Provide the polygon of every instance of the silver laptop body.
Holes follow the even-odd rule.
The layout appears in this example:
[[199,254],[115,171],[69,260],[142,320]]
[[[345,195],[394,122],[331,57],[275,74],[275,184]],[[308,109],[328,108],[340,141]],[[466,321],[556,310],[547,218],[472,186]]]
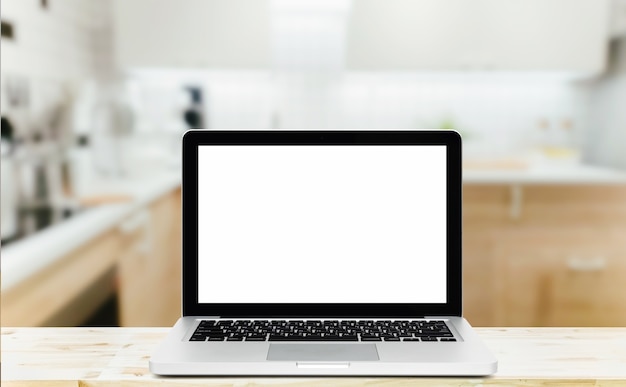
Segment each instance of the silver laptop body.
[[183,140],[183,314],[150,359],[150,370],[157,375],[487,375],[496,372],[497,361],[462,316],[461,269],[461,138],[455,131],[215,131],[187,131]]

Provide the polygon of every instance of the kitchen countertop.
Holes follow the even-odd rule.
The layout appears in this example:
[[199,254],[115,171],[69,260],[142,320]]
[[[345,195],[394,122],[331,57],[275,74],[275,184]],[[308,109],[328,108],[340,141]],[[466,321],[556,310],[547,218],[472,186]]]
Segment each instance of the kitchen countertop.
[[148,369],[148,360],[158,344],[165,336],[170,328],[2,328],[2,386],[82,386],[143,385],[205,385],[212,386],[273,385],[323,386],[332,385],[354,386],[363,385],[425,386],[494,385],[539,385],[614,386],[626,384],[626,328],[475,328],[478,334],[499,360],[498,372],[490,377],[423,378],[397,377],[290,377],[286,378],[270,377],[172,377],[166,378],[154,376]]
[[45,229],[22,240],[2,248],[1,270],[2,274],[1,291],[9,289],[107,230],[117,225],[136,210],[180,186],[180,172],[171,170],[143,177],[98,179],[90,183],[88,192],[82,192],[89,197],[90,193],[100,196],[114,195],[119,197],[124,196],[128,199],[111,204],[103,204],[85,209],[71,218],[63,222]]
[[[89,194],[104,196],[115,196],[126,195],[132,200],[113,204],[104,204],[86,209],[70,219],[41,231],[21,241],[15,242],[2,250],[1,270],[2,274],[1,291],[9,289],[105,231],[115,226],[136,210],[180,185],[180,169],[167,169],[161,172],[146,175],[137,174],[133,177],[110,179],[98,179],[87,185]],[[531,185],[548,184],[552,185],[567,184],[626,184],[626,172],[579,164],[531,166],[521,168],[465,168],[463,178],[464,184],[490,184]]]
[[514,164],[500,168],[465,167],[463,173],[463,183],[468,184],[500,184],[533,185],[549,184],[553,185],[568,184],[626,184],[626,172],[607,168],[581,164],[568,164],[560,165],[556,164],[522,165]]

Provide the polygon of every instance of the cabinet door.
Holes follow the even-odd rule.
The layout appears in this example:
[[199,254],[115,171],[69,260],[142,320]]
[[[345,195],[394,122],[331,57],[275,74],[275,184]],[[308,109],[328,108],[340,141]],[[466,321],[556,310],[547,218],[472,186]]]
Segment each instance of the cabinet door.
[[476,70],[599,72],[604,69],[605,63],[609,5],[606,0],[390,0],[386,1],[368,0],[355,0],[348,30],[347,65],[350,70]]
[[158,326],[172,326],[182,314],[181,290],[182,286],[182,244],[181,233],[182,229],[181,210],[181,191],[179,189],[154,203],[151,207],[151,214],[154,221],[153,227],[154,247],[154,261],[155,269],[154,286],[158,291],[158,308],[155,312]]
[[479,0],[484,11],[478,21],[482,28],[481,44],[486,67],[507,70],[576,71],[595,73],[604,70],[607,45],[607,26],[609,22],[609,4],[604,0]]
[[611,0],[611,37],[616,38],[621,38],[623,39],[626,35],[626,0]]
[[626,322],[626,299],[621,291],[626,273],[626,245],[624,241],[626,229],[568,228],[558,229],[537,228],[513,231],[505,231],[498,235],[494,250],[496,263],[497,324],[504,326],[623,326]]
[[468,227],[464,225],[465,232],[463,238],[463,316],[474,326],[494,326],[494,300],[493,285],[494,271],[492,259],[492,242],[490,236],[490,230],[486,228]]
[[508,201],[510,194],[508,186],[491,186],[469,185],[465,184],[463,188],[463,314],[473,326],[495,326],[494,308],[496,297],[494,293],[494,282],[495,274],[493,258],[493,236],[495,231],[500,230],[505,226],[508,220]]
[[120,227],[121,234],[124,241],[117,267],[118,275],[118,295],[120,326],[126,327],[131,326],[160,326],[155,323],[159,289],[154,287],[156,275],[153,258],[154,248],[154,240],[151,227],[152,219],[148,210],[144,209],[130,216]]
[[225,68],[266,68],[269,63],[269,2],[265,0],[131,0],[118,0],[114,2],[113,27],[114,31],[116,59],[119,67],[200,67]]
[[348,27],[347,52],[346,64],[349,69],[360,70],[402,70],[425,69],[451,69],[460,67],[464,58],[461,51],[471,40],[462,26],[466,25],[467,15],[473,11],[467,0],[357,0],[352,3],[352,9]]
[[121,230],[125,237],[125,246],[118,265],[120,317],[120,326],[172,326],[181,315],[181,244],[180,189],[156,201],[147,209],[141,210],[126,221],[130,226],[121,225]]

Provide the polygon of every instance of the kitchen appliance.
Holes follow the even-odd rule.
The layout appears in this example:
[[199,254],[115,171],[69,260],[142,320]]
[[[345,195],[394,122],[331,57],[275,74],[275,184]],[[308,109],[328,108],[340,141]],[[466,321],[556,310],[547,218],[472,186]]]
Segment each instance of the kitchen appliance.
[[184,89],[190,94],[190,104],[184,109],[183,116],[186,126],[190,129],[205,129],[207,128],[204,116],[203,101],[203,90],[197,86],[189,86]]
[[[2,242],[11,243],[44,228],[63,220],[78,210],[67,188],[70,184],[68,169],[68,153],[72,140],[72,134],[68,120],[71,103],[70,95],[63,85],[55,83],[42,85],[37,84],[40,88],[36,98],[30,98],[32,84],[21,78],[8,77],[3,91],[7,98],[2,120]],[[31,99],[38,100],[37,108],[31,107]],[[50,91],[47,95],[40,91],[43,89]]]
[[8,117],[1,117],[1,135],[0,148],[1,158],[0,165],[1,169],[0,174],[0,190],[1,216],[0,232],[2,241],[10,240],[18,234],[18,214],[16,184],[16,177],[14,159],[14,128]]

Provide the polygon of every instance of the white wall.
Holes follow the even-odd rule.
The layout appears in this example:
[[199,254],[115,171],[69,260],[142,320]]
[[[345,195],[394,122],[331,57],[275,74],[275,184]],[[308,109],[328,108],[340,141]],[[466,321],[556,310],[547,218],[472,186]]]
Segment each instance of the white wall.
[[199,72],[192,75],[185,75],[162,72],[140,75],[134,83],[141,109],[139,120],[144,130],[168,130],[163,126],[175,127],[177,104],[180,112],[181,105],[176,95],[187,83],[203,85],[205,93],[205,109],[209,128],[230,129],[250,128],[333,129],[365,128],[370,129],[412,129],[439,128],[449,120],[470,139],[493,145],[485,147],[496,153],[505,153],[531,147],[541,141],[539,124],[546,121],[552,130],[559,130],[566,121],[573,124],[574,143],[562,145],[578,145],[584,132],[588,129],[585,120],[586,90],[573,81],[554,76],[484,73],[393,73],[389,72],[330,74],[319,72],[308,73],[283,71],[271,74],[264,72],[233,72],[229,73]]
[[[42,8],[38,0],[3,0],[1,4],[2,20],[13,24],[14,39],[2,38],[2,49],[0,73],[2,95],[0,99],[2,114],[9,116],[22,136],[34,127],[41,126],[47,111],[56,106],[77,106],[73,103],[82,97],[82,88],[87,80],[109,77],[113,74],[112,40],[110,16],[110,2],[106,0],[60,0],[48,1],[48,8]],[[7,96],[9,83],[16,81],[25,86],[28,95],[27,102],[17,106],[9,104]]]
[[49,1],[46,9],[41,7],[39,1],[31,0],[3,0],[1,4],[2,19],[12,23],[15,36],[14,40],[2,39],[2,55],[1,70],[3,74],[21,75],[29,78],[63,80],[78,79],[92,75],[101,63],[109,59],[102,56],[107,50],[103,46],[102,31],[108,29],[108,1],[96,0],[59,0]]

